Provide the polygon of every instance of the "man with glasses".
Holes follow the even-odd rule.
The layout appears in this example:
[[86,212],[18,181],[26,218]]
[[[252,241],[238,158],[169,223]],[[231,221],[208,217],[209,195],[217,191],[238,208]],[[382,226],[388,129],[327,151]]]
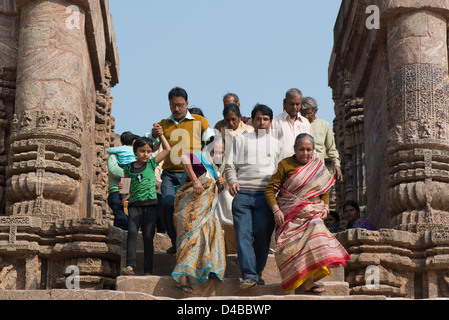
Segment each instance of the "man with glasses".
[[[169,103],[171,114],[168,118],[159,122],[160,128],[170,145],[171,149],[170,156],[165,159],[162,168],[163,171],[161,177],[162,181],[161,188],[162,201],[161,202],[161,216],[168,235],[172,243],[172,247],[166,251],[172,254],[176,253],[176,232],[173,221],[174,205],[177,187],[181,184],[184,171],[183,170],[180,158],[184,153],[191,153],[200,152],[206,141],[215,133],[206,119],[199,115],[191,114],[188,110],[189,105],[187,92],[183,88],[175,87],[169,93]],[[161,135],[154,128],[152,132],[146,134],[146,136],[152,138],[155,144],[158,144],[158,139],[153,138]]]

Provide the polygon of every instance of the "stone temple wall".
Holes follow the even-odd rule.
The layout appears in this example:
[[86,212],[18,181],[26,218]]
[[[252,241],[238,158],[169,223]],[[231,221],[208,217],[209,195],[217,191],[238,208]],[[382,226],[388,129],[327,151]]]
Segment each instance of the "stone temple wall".
[[359,201],[367,217],[383,230],[379,232],[353,231],[340,235],[340,240],[345,243],[352,255],[352,260],[345,272],[351,276],[354,292],[362,292],[365,270],[370,264],[381,268],[381,289],[368,291],[373,294],[388,294],[413,297],[448,296],[449,228],[449,118],[448,35],[449,1],[436,0],[418,1],[397,0],[389,1],[374,1],[343,0],[335,28],[335,41],[329,68],[329,83],[333,90],[336,118],[334,124],[339,151],[343,154],[343,166],[345,181],[337,186],[337,198],[340,205],[346,200],[351,199]]
[[111,215],[107,208],[107,182],[106,151],[113,143],[114,120],[111,115],[112,99],[110,89],[119,82],[119,61],[112,19],[107,1],[25,0],[0,0],[0,272],[0,285],[10,289],[41,289],[65,286],[66,267],[76,265],[80,270],[82,286],[89,288],[112,287],[120,266],[120,240],[110,228]]

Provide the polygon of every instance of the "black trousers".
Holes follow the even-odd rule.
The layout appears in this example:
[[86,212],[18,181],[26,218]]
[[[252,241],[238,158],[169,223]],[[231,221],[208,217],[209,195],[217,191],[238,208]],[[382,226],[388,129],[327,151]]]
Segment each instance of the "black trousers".
[[128,209],[128,224],[127,247],[127,266],[130,266],[136,269],[136,245],[139,229],[142,229],[142,234],[144,246],[144,273],[149,273],[150,275],[153,271],[153,262],[154,250],[153,241],[155,234],[155,230],[158,216],[157,205],[150,206],[130,207]]

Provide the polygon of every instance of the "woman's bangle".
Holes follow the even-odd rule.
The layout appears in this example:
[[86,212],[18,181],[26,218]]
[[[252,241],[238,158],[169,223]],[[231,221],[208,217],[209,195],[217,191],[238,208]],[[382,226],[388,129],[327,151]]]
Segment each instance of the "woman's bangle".
[[278,212],[282,211],[279,209],[278,209],[274,211],[273,214],[274,215]]

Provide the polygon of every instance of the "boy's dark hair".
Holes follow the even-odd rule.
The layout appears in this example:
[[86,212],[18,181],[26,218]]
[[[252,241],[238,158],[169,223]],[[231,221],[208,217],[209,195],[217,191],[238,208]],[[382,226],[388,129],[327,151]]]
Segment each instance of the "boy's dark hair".
[[223,117],[225,117],[229,112],[233,112],[234,113],[239,117],[241,117],[240,107],[239,109],[238,105],[234,104],[231,103],[231,104],[226,105],[223,112]]
[[188,101],[188,96],[187,91],[179,87],[175,87],[170,91],[168,97],[170,101],[173,97],[181,97],[185,99],[185,101]]
[[193,108],[188,109],[191,114],[199,115],[203,117],[205,117],[203,111],[199,108],[195,107],[191,107]]
[[272,109],[265,105],[261,104],[257,104],[253,109],[251,114],[251,118],[254,120],[257,113],[258,112],[262,112],[262,114],[270,117],[270,120],[273,120],[273,113]]
[[127,146],[128,146],[132,145],[135,139],[137,139],[138,136],[128,131],[122,133],[120,137],[120,138],[122,145]]
[[136,153],[138,148],[142,147],[146,145],[149,145],[153,151],[154,147],[153,142],[150,138],[144,137],[137,137],[137,138],[134,143],[133,148],[134,153]]

